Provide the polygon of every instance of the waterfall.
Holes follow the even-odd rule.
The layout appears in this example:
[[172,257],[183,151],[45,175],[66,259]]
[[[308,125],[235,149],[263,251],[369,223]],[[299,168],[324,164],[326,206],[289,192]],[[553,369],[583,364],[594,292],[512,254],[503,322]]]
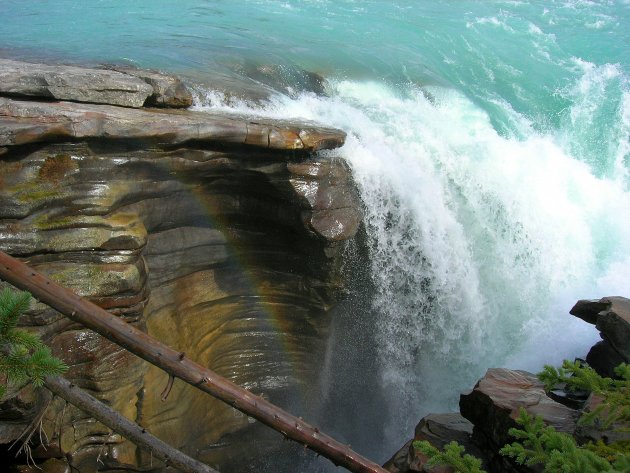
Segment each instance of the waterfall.
[[[619,75],[609,69],[584,67],[584,72],[570,92],[578,95],[559,128],[540,131],[526,116],[513,111],[507,102],[495,103],[510,124],[511,132],[498,132],[490,114],[459,90],[438,86],[395,87],[383,83],[342,80],[329,82],[329,98],[306,93],[293,100],[281,96],[258,112],[274,117],[301,117],[340,127],[349,133],[345,147],[331,153],[343,156],[350,164],[364,204],[369,262],[354,271],[369,272],[371,290],[362,296],[375,316],[370,342],[375,344],[375,392],[362,394],[365,404],[370,396],[386,399],[388,418],[383,432],[373,434],[392,452],[424,413],[456,409],[459,393],[470,388],[488,367],[502,366],[538,371],[544,364],[584,355],[599,336],[591,327],[567,313],[576,300],[627,293],[630,269],[630,198],[627,175],[628,93],[624,95],[611,119],[609,154],[594,162],[587,151],[593,149],[584,120],[611,104],[593,97],[599,90],[603,95]],[[352,339],[352,322],[335,338],[339,344]],[[241,106],[240,113],[252,111]]]

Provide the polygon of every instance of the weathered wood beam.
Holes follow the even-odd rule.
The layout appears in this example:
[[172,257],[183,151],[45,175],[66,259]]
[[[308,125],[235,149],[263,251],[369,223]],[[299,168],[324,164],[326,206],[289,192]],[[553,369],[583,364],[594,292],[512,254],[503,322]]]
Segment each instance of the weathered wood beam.
[[357,473],[388,473],[382,467],[358,454],[348,447],[297,417],[211,371],[186,357],[184,353],[175,350],[90,302],[80,297],[70,290],[61,286],[4,252],[0,252],[0,277],[18,288],[28,291],[35,297],[73,320],[82,324],[170,374],[225,402],[240,411],[327,458],[335,464]]
[[140,447],[152,452],[152,455],[162,461],[167,465],[174,467],[185,473],[219,473],[218,471],[172,447],[151,434],[143,428],[130,420],[62,377],[48,376],[43,384],[52,392],[85,412],[108,427],[122,435]]

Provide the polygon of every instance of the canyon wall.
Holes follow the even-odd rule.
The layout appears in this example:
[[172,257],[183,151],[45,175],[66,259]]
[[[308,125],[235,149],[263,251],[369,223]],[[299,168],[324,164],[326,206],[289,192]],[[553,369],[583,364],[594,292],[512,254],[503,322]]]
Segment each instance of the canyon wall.
[[[317,151],[342,146],[345,133],[316,125],[181,110],[192,102],[189,92],[179,80],[155,72],[34,65],[0,59],[0,198],[0,249],[27,262],[32,267],[244,387],[284,406],[312,395],[326,341],[330,309],[343,291],[342,253],[361,223],[360,203],[347,165],[333,153]],[[232,459],[277,446],[278,440],[253,420],[177,381],[165,402],[160,399],[168,375],[36,301],[20,323],[38,334],[70,368],[65,376],[167,442],[211,464],[228,468]],[[29,386],[13,388],[0,403],[0,444],[9,444],[47,404],[42,423],[47,439],[34,447],[33,456],[56,472],[72,466],[82,472],[105,471],[156,465],[151,456],[71,406]],[[270,441],[258,440],[258,450],[243,446],[262,429]]]

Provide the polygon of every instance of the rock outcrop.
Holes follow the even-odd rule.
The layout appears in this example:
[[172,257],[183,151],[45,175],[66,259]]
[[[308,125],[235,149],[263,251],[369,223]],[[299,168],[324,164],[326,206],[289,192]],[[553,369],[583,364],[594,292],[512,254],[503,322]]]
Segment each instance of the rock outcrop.
[[[460,413],[430,415],[423,418],[416,429],[414,440],[426,440],[439,449],[454,440],[465,447],[466,452],[483,460],[485,469],[492,473],[530,473],[540,471],[537,467],[522,466],[499,454],[499,449],[514,440],[509,434],[509,428],[517,427],[516,420],[521,409],[525,409],[530,416],[540,416],[545,424],[553,427],[558,431],[573,435],[579,444],[602,441],[607,444],[630,441],[627,426],[621,420],[609,426],[583,424],[577,422],[581,414],[595,409],[603,400],[601,396],[586,392],[545,391],[544,386],[535,375],[522,371],[503,369],[489,369],[472,390],[460,396]],[[630,300],[622,297],[609,297],[594,301],[579,301],[571,310],[571,314],[597,326],[604,340],[591,349],[586,361],[602,376],[610,377],[615,366],[622,362],[627,362],[630,351]],[[383,466],[393,473],[422,472],[432,473],[453,471],[449,467],[431,468],[426,467],[427,457],[417,450],[411,440]],[[607,356],[600,356],[604,349]]]
[[[342,146],[344,132],[315,125],[177,110],[132,107],[148,103],[151,92],[169,96],[168,87],[151,83],[152,73],[120,73],[142,81],[143,101],[102,105],[106,96],[52,92],[44,65],[8,87],[0,92],[0,143],[0,249],[27,261],[30,265],[244,387],[284,405],[301,396],[316,379],[329,323],[328,311],[342,290],[341,253],[361,223],[360,203],[348,168],[343,159],[315,154],[315,150]],[[240,449],[238,443],[258,434],[259,425],[241,414],[177,381],[165,402],[159,397],[167,381],[167,375],[43,305],[35,303],[20,323],[39,334],[69,366],[67,377],[174,446],[214,465],[225,465],[226,458],[260,454],[271,431],[264,427],[255,448]],[[151,465],[152,457],[75,409],[54,398],[42,421],[49,440],[33,452],[36,459],[57,458],[82,472],[94,471],[99,457],[99,472]],[[14,440],[45,402],[28,386],[8,395],[0,405],[0,443]],[[112,77],[116,71],[68,69],[68,77]],[[12,73],[12,66],[0,61],[0,78]],[[45,100],[23,99],[16,96],[41,96]],[[273,437],[272,447],[282,445]]]
[[[540,415],[547,425],[551,425],[561,432],[574,433],[579,412],[554,401],[545,393],[543,384],[533,375],[524,371],[517,371],[505,369],[489,369],[485,376],[479,380],[473,389],[460,397],[460,413],[442,414],[438,415],[432,414],[422,419],[416,428],[414,440],[426,440],[441,450],[448,442],[455,441],[466,448],[466,452],[483,460],[486,470],[492,472],[532,472],[529,468],[519,466],[499,454],[499,449],[513,440],[508,432],[510,428],[517,427],[516,420],[522,407],[532,416]],[[386,467],[393,473],[443,471],[425,468],[427,458],[411,445],[396,454]]]
[[599,300],[579,300],[569,313],[596,326],[603,340],[592,347],[585,360],[603,377],[615,377],[614,368],[621,363],[630,363],[630,300],[623,297],[607,297]]
[[92,140],[96,139],[143,140],[146,146],[152,144],[166,144],[173,145],[196,141],[203,143],[218,143],[234,145],[249,145],[280,150],[300,150],[311,151],[334,148],[343,144],[345,135],[337,130],[313,126],[279,122],[261,121],[232,116],[199,112],[177,112],[173,111],[123,108],[109,105],[79,104],[68,102],[37,102],[0,98],[0,146],[4,147],[62,140]]
[[439,449],[443,449],[446,444],[454,441],[465,447],[467,452],[481,458],[481,453],[472,440],[473,424],[458,413],[445,413],[441,414],[428,414],[416,425],[414,438],[406,444],[383,466],[392,473],[410,473],[414,472],[433,473],[453,473],[453,468],[440,466],[430,468],[426,466],[428,458],[413,446],[413,441],[427,441]]
[[490,369],[471,391],[460,396],[460,413],[474,425],[473,434],[473,442],[482,450],[491,471],[532,471],[528,468],[517,467],[513,462],[498,454],[499,449],[514,440],[508,433],[510,428],[517,427],[516,421],[522,408],[532,416],[541,416],[546,425],[554,427],[557,431],[574,434],[579,412],[555,401],[548,397],[541,382],[532,373],[503,369]]
[[192,105],[192,95],[178,78],[156,72],[131,69],[108,70],[104,69],[93,69],[71,66],[33,64],[0,58],[0,95],[48,98],[57,100],[116,105],[126,107],[141,107],[145,105],[179,108],[185,108]]

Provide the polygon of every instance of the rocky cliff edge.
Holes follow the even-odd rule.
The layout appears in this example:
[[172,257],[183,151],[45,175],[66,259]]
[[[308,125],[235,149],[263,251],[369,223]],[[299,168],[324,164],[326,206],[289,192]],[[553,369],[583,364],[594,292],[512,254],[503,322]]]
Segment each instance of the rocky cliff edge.
[[[239,384],[280,404],[307,392],[316,377],[329,323],[328,311],[342,290],[341,254],[361,223],[360,203],[346,163],[329,152],[325,158],[316,151],[341,147],[345,133],[315,124],[188,111],[192,95],[179,79],[153,71],[32,64],[0,59],[0,249],[23,260],[48,276]],[[255,455],[266,447],[263,439],[258,450],[238,448],[240,433],[254,431],[259,427],[243,415],[176,382],[166,402],[159,400],[168,376],[43,305],[34,303],[21,325],[39,334],[70,367],[66,376],[169,443],[219,467],[239,449]],[[48,401],[42,424],[48,439],[33,448],[33,457],[51,471],[96,471],[110,471],[154,465],[151,456],[59,399],[47,400],[28,386],[8,394],[0,404],[0,445],[12,442]]]

